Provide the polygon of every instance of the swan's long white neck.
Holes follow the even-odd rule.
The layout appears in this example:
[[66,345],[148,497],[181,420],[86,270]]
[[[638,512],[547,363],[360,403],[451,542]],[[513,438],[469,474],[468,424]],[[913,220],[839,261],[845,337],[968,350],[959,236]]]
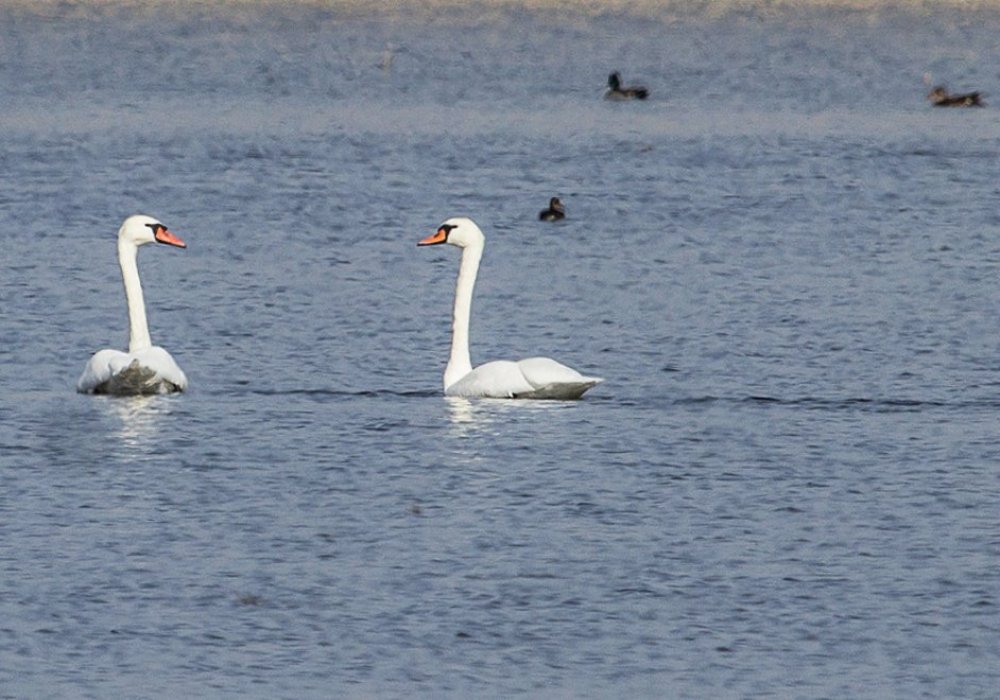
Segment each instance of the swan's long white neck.
[[130,331],[129,342],[129,353],[151,347],[152,343],[149,333],[145,310],[143,294],[137,267],[137,246],[129,241],[118,239],[118,250],[119,262],[122,274],[128,310]]
[[463,248],[455,296],[453,314],[453,329],[451,353],[444,375],[444,390],[472,371],[469,347],[469,330],[472,298],[477,275],[485,243],[476,243]]

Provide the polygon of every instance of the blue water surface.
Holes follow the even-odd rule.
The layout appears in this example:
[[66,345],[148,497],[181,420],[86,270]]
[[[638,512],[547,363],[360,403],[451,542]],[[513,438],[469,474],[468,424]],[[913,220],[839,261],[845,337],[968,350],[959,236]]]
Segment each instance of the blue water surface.
[[[0,698],[313,698],[346,697],[994,698],[1000,685],[1000,352],[998,335],[1000,84],[996,63],[1000,10],[993,6],[682,4],[632,10],[558,4],[413,5],[107,2],[0,5],[0,387]],[[414,245],[452,214],[472,216],[488,236],[473,309],[472,361],[547,355],[607,380],[579,402],[466,401],[442,397],[458,250]],[[126,346],[128,329],[113,237],[123,218],[137,211],[157,216],[190,245],[184,250],[148,245],[139,257],[152,335],[188,373],[189,393],[131,400],[77,395],[73,385],[94,350]],[[985,92],[985,110],[934,110],[924,97],[932,84]],[[601,99],[611,69],[651,89],[646,102],[611,103]],[[552,224],[536,220],[552,195],[566,202],[567,220]]]

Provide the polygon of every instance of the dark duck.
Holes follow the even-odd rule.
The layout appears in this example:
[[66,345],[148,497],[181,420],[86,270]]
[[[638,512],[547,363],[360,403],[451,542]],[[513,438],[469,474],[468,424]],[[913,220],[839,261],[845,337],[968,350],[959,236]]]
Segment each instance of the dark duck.
[[935,107],[980,107],[984,106],[979,92],[973,92],[961,94],[949,94],[945,86],[941,85],[936,87],[928,93],[928,98]]
[[608,78],[608,89],[605,95],[605,99],[614,100],[643,99],[647,99],[649,92],[645,87],[639,86],[622,86],[620,74],[616,71],[611,73]]
[[551,197],[548,208],[539,213],[539,219],[543,221],[557,221],[565,218],[565,208],[558,197]]

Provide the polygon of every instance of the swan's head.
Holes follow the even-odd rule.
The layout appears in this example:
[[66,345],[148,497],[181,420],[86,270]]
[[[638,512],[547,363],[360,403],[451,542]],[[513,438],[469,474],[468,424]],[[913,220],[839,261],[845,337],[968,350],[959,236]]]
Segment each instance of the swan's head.
[[471,219],[464,217],[454,217],[448,219],[440,225],[435,233],[419,241],[417,246],[426,246],[447,243],[463,248],[475,246],[484,246],[485,237],[481,230]]
[[119,230],[118,239],[138,246],[156,242],[179,247],[186,248],[186,244],[179,238],[168,230],[166,226],[154,218],[146,215],[133,215],[126,219]]
[[610,90],[616,91],[621,88],[621,81],[620,74],[616,71],[610,74],[608,78],[608,86]]

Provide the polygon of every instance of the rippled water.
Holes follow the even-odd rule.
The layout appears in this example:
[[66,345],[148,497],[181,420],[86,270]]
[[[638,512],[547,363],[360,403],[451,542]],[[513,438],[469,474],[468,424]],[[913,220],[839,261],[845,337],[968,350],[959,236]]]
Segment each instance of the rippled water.
[[[0,140],[0,332],[0,697],[760,697],[991,698],[1000,684],[998,346],[998,110],[932,110],[923,76],[1000,101],[995,61],[1000,12],[988,3],[971,10],[663,8],[646,14],[539,8],[376,10],[353,6],[44,4],[0,7]],[[452,214],[473,216],[489,238],[473,310],[472,361],[546,354],[607,380],[579,402],[460,401],[440,395],[458,251],[414,245]],[[190,244],[187,250],[146,247],[139,255],[153,338],[173,353],[192,383],[186,395],[129,400],[75,395],[73,385],[91,352],[128,342],[113,236],[123,217],[138,211],[158,216]],[[607,103],[600,99],[609,69],[651,87],[645,103]],[[567,204],[566,221],[544,225],[535,216],[555,194]]]

